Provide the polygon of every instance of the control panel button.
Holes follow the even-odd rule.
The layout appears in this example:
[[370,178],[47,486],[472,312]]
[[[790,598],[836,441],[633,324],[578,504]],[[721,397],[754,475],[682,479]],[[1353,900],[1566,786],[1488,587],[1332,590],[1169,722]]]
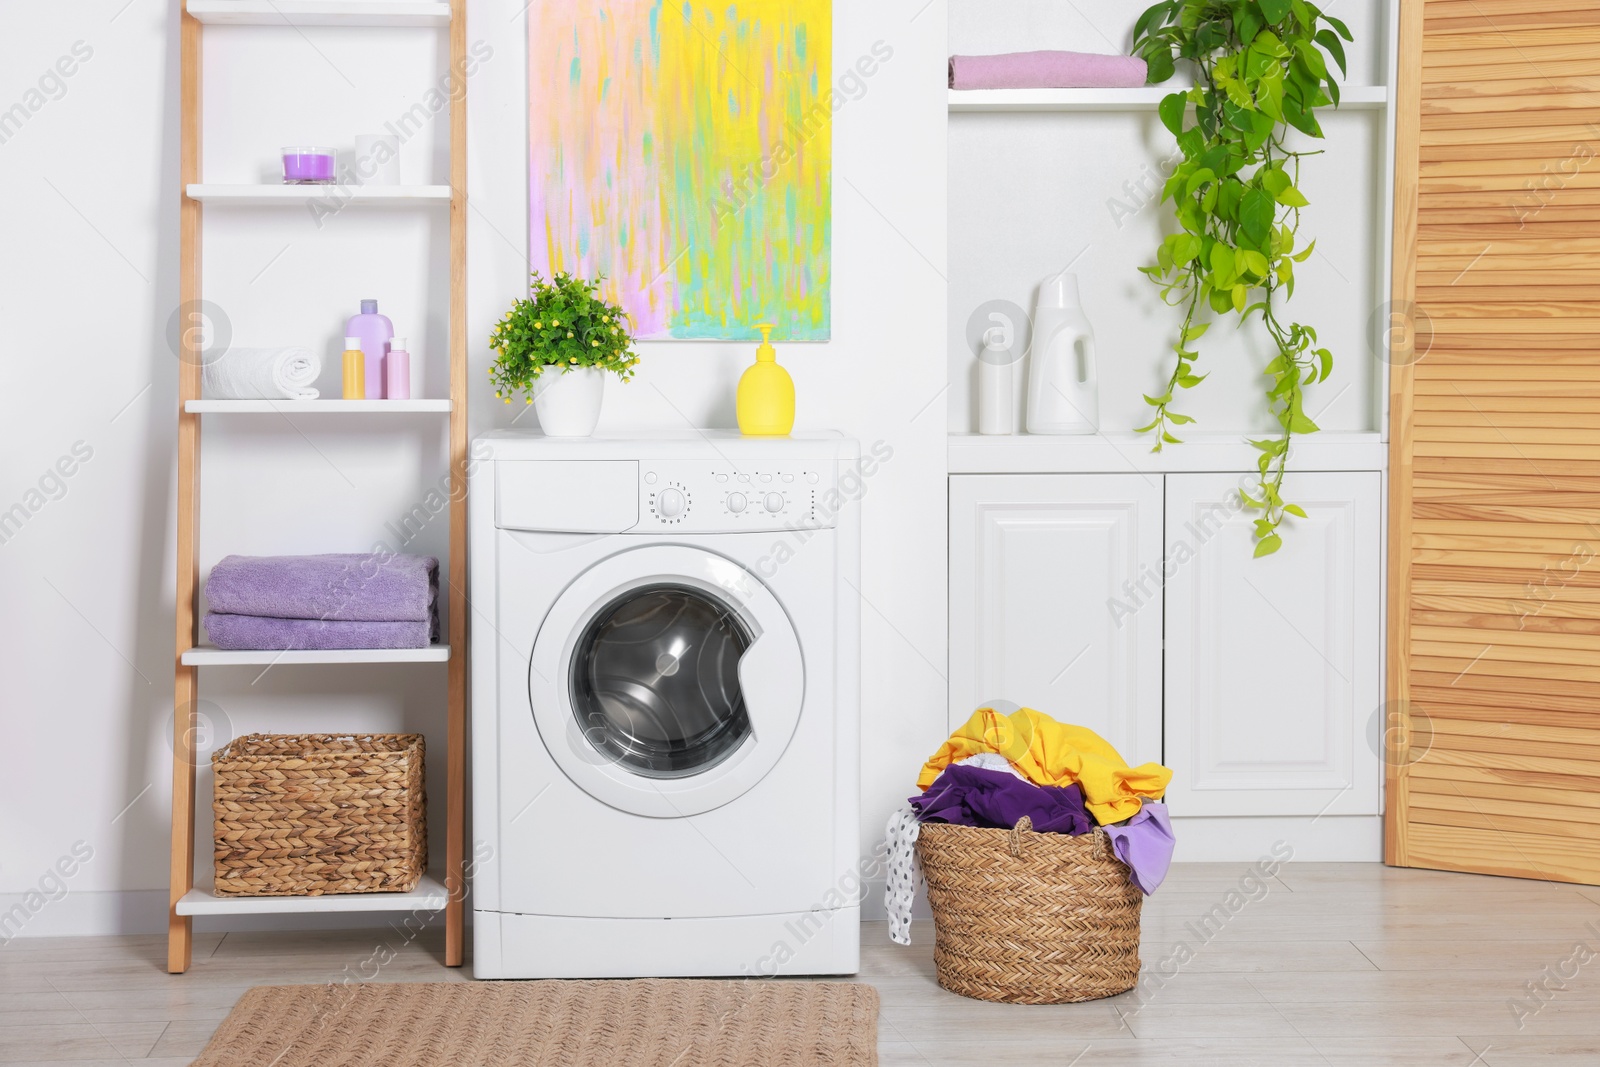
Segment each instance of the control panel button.
[[748,503],[744,493],[734,492],[729,495],[727,499],[727,506],[730,511],[736,513],[742,513],[746,508]]
[[784,499],[779,493],[768,493],[764,500],[764,505],[767,511],[773,513],[781,511],[784,505]]
[[663,518],[674,518],[682,514],[686,508],[686,500],[683,493],[679,490],[674,488],[668,488],[661,491],[657,499],[657,511]]
[[786,473],[782,475],[782,481],[786,482],[786,483],[795,481],[793,474]]
[[764,483],[768,483],[772,481],[772,474],[760,474],[760,481]]
[[647,472],[644,477],[644,481],[648,484],[656,484],[658,477],[655,472]]
[[808,472],[806,476],[808,483],[817,484],[819,480],[819,475],[815,472]]
[[724,473],[720,473],[715,476],[718,483],[726,483],[728,480],[728,475]]

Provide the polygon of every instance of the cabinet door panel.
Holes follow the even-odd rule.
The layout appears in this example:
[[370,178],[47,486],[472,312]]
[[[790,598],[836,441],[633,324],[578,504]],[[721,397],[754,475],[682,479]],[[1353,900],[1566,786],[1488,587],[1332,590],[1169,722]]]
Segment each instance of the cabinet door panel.
[[1380,756],[1368,739],[1368,723],[1382,702],[1380,668],[1380,475],[1376,473],[1290,473],[1285,494],[1308,511],[1308,519],[1291,519],[1279,553],[1252,559],[1253,514],[1234,503],[1236,489],[1254,477],[1222,474],[1169,475],[1166,484],[1166,756],[1175,773],[1169,796],[1175,815],[1257,815],[1376,814],[1380,809]]
[[960,475],[951,477],[951,646],[950,719],[957,725],[986,701],[1004,700],[1039,709],[1059,720],[1088,726],[1101,734],[1134,763],[1161,759],[1161,478],[1136,475]]

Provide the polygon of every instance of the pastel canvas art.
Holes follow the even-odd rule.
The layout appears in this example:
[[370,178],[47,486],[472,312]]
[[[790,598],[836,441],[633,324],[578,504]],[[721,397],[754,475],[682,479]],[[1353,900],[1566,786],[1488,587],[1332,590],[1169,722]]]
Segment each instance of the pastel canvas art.
[[530,260],[533,271],[605,278],[601,293],[625,307],[642,339],[755,339],[757,322],[776,323],[775,340],[826,340],[830,333],[831,236],[831,0],[753,0],[681,3],[577,0],[540,0],[528,8],[530,46]]

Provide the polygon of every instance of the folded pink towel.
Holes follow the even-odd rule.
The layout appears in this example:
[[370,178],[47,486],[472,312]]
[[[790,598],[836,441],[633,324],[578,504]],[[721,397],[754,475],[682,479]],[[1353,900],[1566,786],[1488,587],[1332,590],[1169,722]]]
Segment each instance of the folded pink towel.
[[1064,88],[1078,87],[1093,88],[1140,87],[1146,83],[1147,65],[1143,59],[1129,56],[1089,54],[1063,51],[1034,51],[1005,54],[976,56],[951,56],[949,62],[949,87],[955,89]]

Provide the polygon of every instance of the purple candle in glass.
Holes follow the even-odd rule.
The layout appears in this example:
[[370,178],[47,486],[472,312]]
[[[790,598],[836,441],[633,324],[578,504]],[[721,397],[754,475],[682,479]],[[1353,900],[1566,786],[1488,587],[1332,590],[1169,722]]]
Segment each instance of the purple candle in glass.
[[335,162],[335,150],[331,148],[315,147],[286,147],[282,149],[284,184],[334,184]]

